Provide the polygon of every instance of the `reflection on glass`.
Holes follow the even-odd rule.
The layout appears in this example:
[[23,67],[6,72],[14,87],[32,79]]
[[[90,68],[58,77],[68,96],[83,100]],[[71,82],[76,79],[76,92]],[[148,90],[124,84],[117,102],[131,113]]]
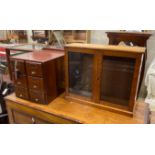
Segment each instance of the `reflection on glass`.
[[104,56],[103,60],[101,86],[101,100],[102,100],[116,104],[121,105],[128,106],[129,102],[130,95],[132,83],[133,75],[134,71],[135,59],[129,58],[114,57],[108,56]]
[[69,92],[73,92],[72,93],[88,97],[91,97],[92,95],[92,73],[93,59],[93,55],[89,54],[85,54],[73,52],[69,52],[68,56],[69,60]]
[[23,44],[25,45],[16,46],[12,47],[12,49],[16,49],[19,50],[17,49],[30,50],[40,50],[44,48],[45,47],[47,46],[45,45],[38,45],[40,44],[36,45],[28,44]]

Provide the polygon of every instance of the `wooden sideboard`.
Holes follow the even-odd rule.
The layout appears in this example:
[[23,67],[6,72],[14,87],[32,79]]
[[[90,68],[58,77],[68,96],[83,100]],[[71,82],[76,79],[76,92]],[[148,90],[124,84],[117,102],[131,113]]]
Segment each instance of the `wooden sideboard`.
[[109,124],[142,124],[147,123],[147,117],[146,113],[147,109],[147,105],[143,102],[137,102],[136,106],[135,107],[133,117],[127,116],[101,109],[87,105],[84,105],[76,102],[72,102],[66,99],[65,100],[65,95],[63,94],[58,97],[53,101],[47,105],[38,104],[25,100],[16,97],[15,94],[11,94],[5,98],[9,117],[9,122],[12,124],[76,124]]

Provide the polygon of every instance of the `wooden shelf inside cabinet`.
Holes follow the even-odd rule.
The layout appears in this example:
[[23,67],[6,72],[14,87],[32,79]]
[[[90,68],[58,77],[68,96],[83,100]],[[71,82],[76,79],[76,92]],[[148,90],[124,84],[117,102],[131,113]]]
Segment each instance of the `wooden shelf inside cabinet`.
[[79,44],[75,43],[76,44],[70,44],[65,46],[66,58],[66,98],[71,100],[96,106],[97,107],[107,109],[128,115],[132,115],[137,95],[137,90],[139,85],[139,81],[141,72],[141,68],[144,52],[145,54],[145,48],[139,47],[114,46],[106,45],[84,44]]
[[90,31],[86,30],[64,30],[63,32],[64,38],[67,44],[68,43],[89,43],[90,39]]

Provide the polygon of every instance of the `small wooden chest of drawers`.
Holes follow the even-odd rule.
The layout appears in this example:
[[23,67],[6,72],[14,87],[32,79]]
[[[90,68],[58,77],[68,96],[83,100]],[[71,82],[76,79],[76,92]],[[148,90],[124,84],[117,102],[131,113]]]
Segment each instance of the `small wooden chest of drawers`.
[[63,81],[57,80],[59,75],[62,74],[63,70],[59,68],[58,70],[58,62],[59,62],[63,63],[64,53],[63,51],[51,51],[43,50],[41,51],[36,51],[19,55],[11,57],[11,68],[14,81],[15,85],[15,92],[17,97],[32,101],[33,102],[44,104],[47,104],[57,97],[62,92],[62,88],[60,92],[60,83]]

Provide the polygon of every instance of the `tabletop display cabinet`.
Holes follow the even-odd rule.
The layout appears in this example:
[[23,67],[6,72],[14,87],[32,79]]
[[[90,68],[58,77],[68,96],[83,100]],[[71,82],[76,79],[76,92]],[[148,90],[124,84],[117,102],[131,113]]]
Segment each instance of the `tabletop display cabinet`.
[[81,103],[90,104],[97,107],[106,109],[125,114],[132,115],[133,113],[134,106],[136,102],[137,96],[137,92],[139,84],[140,75],[143,58],[145,52],[145,48],[139,47],[114,46],[106,45],[84,44],[78,44],[74,44],[66,45],[65,48],[66,56],[65,54],[66,70],[66,98],[73,101],[77,101]]

